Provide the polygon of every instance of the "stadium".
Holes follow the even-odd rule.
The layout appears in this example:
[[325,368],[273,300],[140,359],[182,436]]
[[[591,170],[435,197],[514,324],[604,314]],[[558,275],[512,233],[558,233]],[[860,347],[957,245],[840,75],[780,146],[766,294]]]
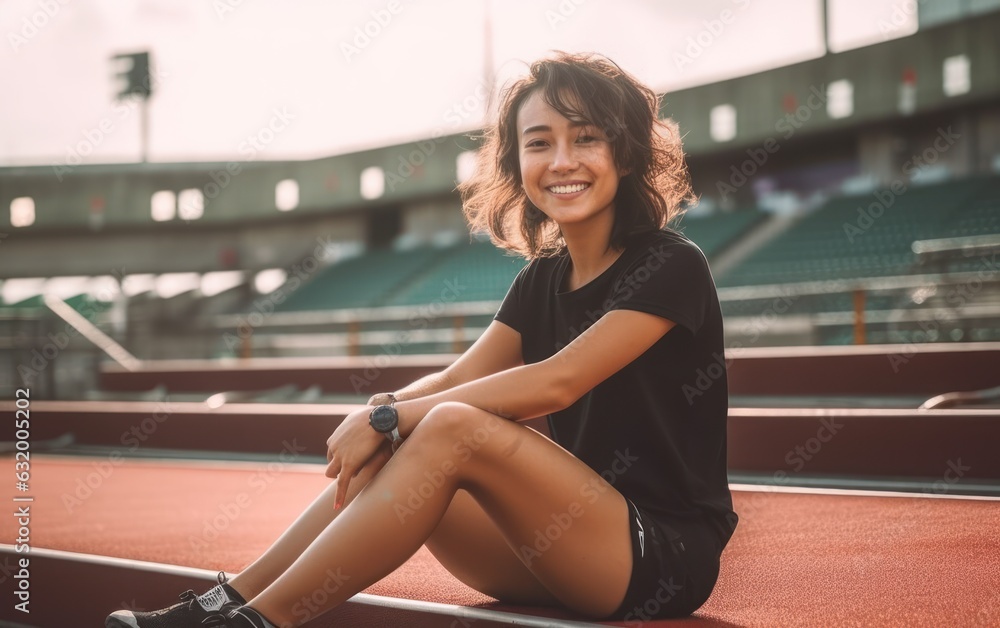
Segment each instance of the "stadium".
[[[380,392],[395,391],[449,367],[485,333],[527,262],[468,227],[458,187],[474,175],[483,141],[481,129],[459,129],[494,95],[488,81],[469,85],[436,132],[408,141],[306,159],[271,160],[268,148],[299,115],[279,106],[268,108],[228,160],[104,163],[87,157],[124,121],[147,123],[147,104],[160,90],[155,52],[123,51],[118,104],[80,133],[55,162],[0,165],[0,406],[12,425],[2,442],[15,514],[0,524],[0,579],[5,591],[0,623],[12,626],[98,626],[117,608],[146,612],[173,604],[182,589],[207,590],[219,571],[237,575],[270,545],[331,480],[323,475],[331,431]],[[659,117],[677,122],[695,198],[669,227],[693,241],[708,260],[721,305],[724,350],[693,370],[681,393],[689,405],[727,385],[726,464],[737,524],[710,597],[692,616],[678,620],[650,619],[669,598],[652,598],[625,620],[596,621],[559,608],[508,603],[459,581],[423,546],[402,565],[327,612],[311,614],[307,626],[668,626],[1000,625],[1000,331],[1000,1],[897,2],[917,20],[911,33],[787,64],[661,93]],[[664,63],[683,70],[727,34],[734,8],[712,3],[699,30]],[[557,545],[576,516],[554,511],[535,548]],[[367,36],[346,41],[351,59],[393,32],[376,21]],[[630,471],[631,457],[623,455],[602,475],[612,486]],[[547,437],[553,424],[539,415],[524,423]],[[552,28],[570,17],[553,5]],[[328,597],[321,587],[310,599],[320,609]]]

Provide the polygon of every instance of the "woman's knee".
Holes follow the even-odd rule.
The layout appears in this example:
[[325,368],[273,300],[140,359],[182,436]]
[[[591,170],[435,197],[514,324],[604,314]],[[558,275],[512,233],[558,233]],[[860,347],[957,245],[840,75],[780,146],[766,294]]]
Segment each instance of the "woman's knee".
[[460,402],[445,402],[434,407],[417,426],[407,440],[416,443],[413,449],[434,448],[438,457],[445,456],[457,463],[464,463],[473,458],[507,457],[517,450],[529,428],[488,412]]
[[431,439],[449,439],[459,434],[462,430],[467,428],[469,423],[472,419],[475,408],[467,404],[459,402],[443,402],[432,408],[418,424],[407,440],[421,441]]

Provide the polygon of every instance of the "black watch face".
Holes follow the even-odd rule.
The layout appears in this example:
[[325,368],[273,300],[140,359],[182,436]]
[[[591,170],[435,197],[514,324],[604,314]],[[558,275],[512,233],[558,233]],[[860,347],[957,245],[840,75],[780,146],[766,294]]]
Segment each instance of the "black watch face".
[[398,413],[394,407],[383,405],[374,408],[370,415],[370,423],[375,430],[382,433],[387,433],[392,431],[398,425]]

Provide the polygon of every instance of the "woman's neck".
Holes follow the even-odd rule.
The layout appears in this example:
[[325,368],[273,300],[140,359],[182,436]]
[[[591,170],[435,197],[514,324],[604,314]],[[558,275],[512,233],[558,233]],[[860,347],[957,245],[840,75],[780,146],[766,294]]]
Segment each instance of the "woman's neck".
[[571,267],[566,279],[568,290],[573,290],[589,282],[598,276],[614,263],[622,253],[623,249],[616,249],[610,246],[611,224],[582,226],[578,229],[562,229],[562,234],[568,250],[571,261]]

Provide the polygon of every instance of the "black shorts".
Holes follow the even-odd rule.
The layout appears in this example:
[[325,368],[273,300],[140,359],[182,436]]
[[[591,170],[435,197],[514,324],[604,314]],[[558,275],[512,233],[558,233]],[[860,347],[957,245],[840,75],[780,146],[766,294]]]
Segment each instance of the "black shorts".
[[633,566],[630,580],[623,603],[607,620],[625,621],[627,625],[636,625],[647,620],[686,616],[694,612],[708,599],[718,578],[721,543],[717,535],[708,524],[656,518],[627,499],[633,550]]

